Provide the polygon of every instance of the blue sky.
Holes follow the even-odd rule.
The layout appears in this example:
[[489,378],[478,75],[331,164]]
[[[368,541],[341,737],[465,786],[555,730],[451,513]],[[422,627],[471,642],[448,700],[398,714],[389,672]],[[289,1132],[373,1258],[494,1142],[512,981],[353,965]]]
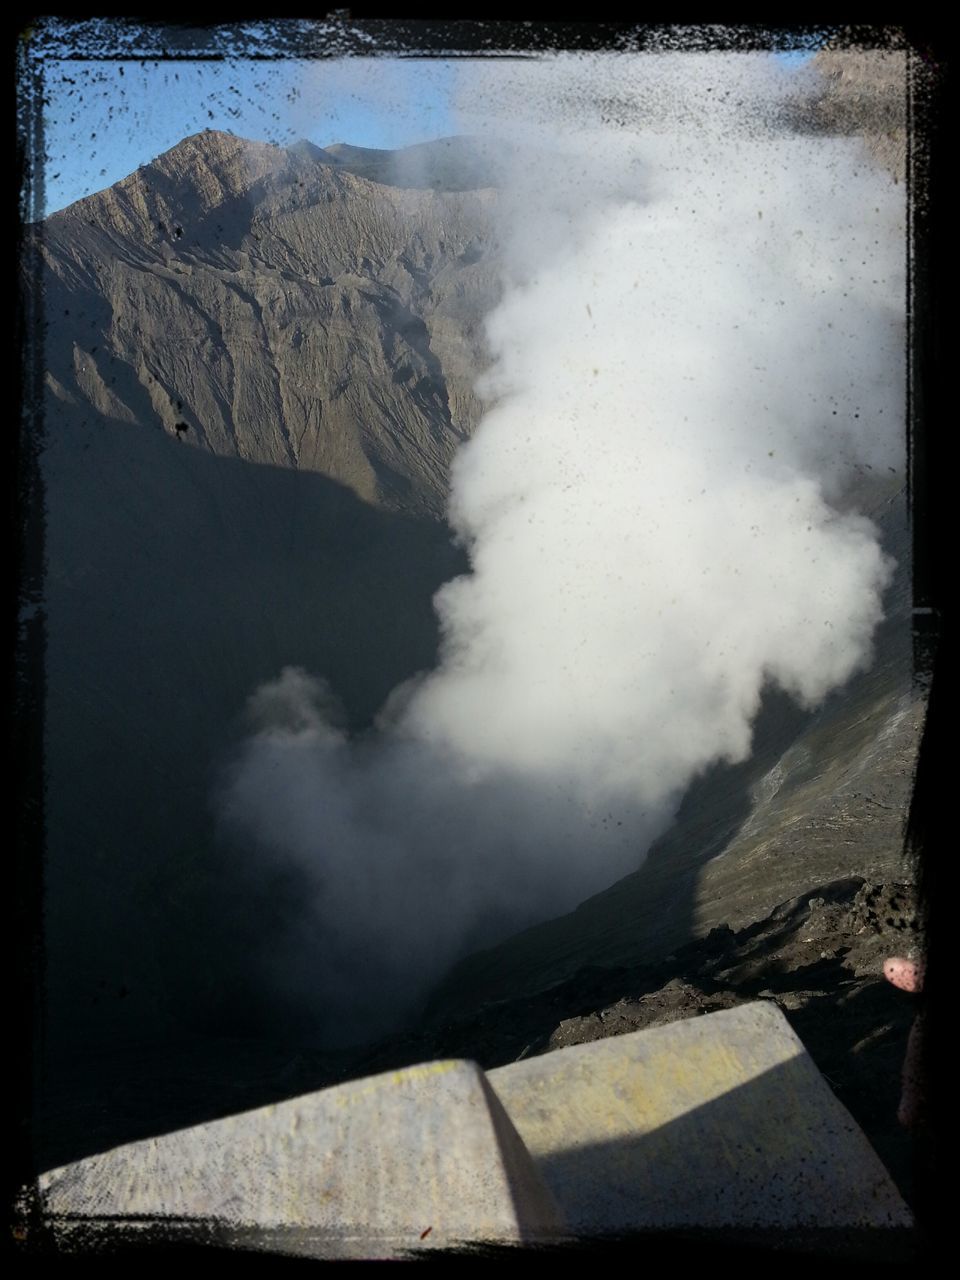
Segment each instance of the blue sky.
[[[394,148],[460,132],[454,105],[459,77],[468,59],[371,57],[326,58],[313,61],[259,59],[82,60],[48,57],[43,63],[45,167],[42,217],[115,182],[192,134],[207,128],[232,132],[242,137],[286,145],[304,137],[321,146],[341,141],[361,146]],[[809,54],[776,55],[791,65],[802,63]]]
[[457,132],[452,100],[457,67],[451,60],[358,58],[314,62],[284,61],[51,61],[44,70],[44,90],[49,101],[44,110],[45,213],[53,212],[82,197],[110,185],[193,133],[209,128],[286,146],[302,137],[321,145],[343,141],[362,146],[393,148]]

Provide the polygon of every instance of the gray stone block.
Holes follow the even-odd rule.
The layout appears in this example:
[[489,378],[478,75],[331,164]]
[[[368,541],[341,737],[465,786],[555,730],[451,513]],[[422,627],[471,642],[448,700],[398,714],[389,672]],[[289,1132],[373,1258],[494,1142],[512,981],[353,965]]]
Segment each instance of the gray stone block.
[[472,1062],[441,1061],[372,1077],[118,1148],[41,1175],[40,1187],[45,1213],[68,1249],[79,1231],[129,1229],[132,1216],[169,1231],[219,1223],[217,1239],[244,1246],[325,1257],[379,1257],[463,1241],[522,1242],[563,1235],[557,1208],[481,1070]]
[[865,1136],[835,1096],[777,1007],[761,1002],[660,1027],[568,1048],[490,1071],[488,1076],[573,1231],[578,1235],[660,1228],[781,1228],[829,1231],[912,1226],[911,1215]]

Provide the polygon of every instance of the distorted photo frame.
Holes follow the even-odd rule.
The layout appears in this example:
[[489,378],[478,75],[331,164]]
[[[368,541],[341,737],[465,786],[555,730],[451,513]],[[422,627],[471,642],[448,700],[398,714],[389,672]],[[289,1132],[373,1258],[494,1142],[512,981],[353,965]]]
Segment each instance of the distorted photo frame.
[[[673,42],[692,52],[720,48],[775,47],[777,36],[803,44],[803,33],[770,33],[748,30],[703,33],[680,29],[668,35],[648,30],[535,28],[526,31],[482,24],[441,24],[435,26],[365,23],[339,17],[318,30],[299,23],[263,25],[255,32],[227,28],[179,29],[126,24],[100,26],[80,24],[70,27],[63,41],[72,51],[67,57],[103,64],[94,75],[131,54],[130,49],[157,62],[170,62],[170,56],[186,43],[229,61],[247,39],[266,64],[304,49],[330,56],[331,50],[352,54],[375,47],[380,58],[394,52],[410,57],[417,53],[430,58],[452,50],[462,57],[495,55],[528,57],[548,49],[590,46],[602,49],[639,50],[648,41]],[[922,610],[939,611],[930,549],[929,490],[922,476],[924,437],[919,421],[924,405],[918,390],[915,332],[927,323],[923,308],[917,308],[917,300],[923,298],[923,280],[916,275],[917,256],[913,249],[910,312],[911,397],[910,448],[914,522],[914,603]],[[31,628],[43,629],[43,550],[35,534],[40,532],[37,500],[42,484],[39,478],[40,460],[36,434],[27,434],[21,454],[21,492],[25,498],[26,527],[32,535],[24,538],[21,593],[27,612],[20,653],[26,670],[30,672]],[[911,97],[910,161],[913,166],[913,181],[909,183],[914,239],[927,212],[918,213],[918,193],[924,189],[924,130],[916,127],[918,121],[925,123],[925,93],[929,99],[937,72],[936,57],[928,45],[925,55],[896,32],[860,32],[860,44],[883,44],[890,40],[906,48]],[[50,672],[45,672],[41,651],[33,650],[33,679],[24,705],[35,719],[29,730],[24,719],[24,762],[29,761],[32,749],[33,783],[25,782],[22,794],[34,803],[24,813],[22,830],[28,833],[31,827],[43,846],[39,801],[43,794],[43,746],[38,738],[35,720],[41,698],[49,695]],[[41,94],[63,93],[62,83],[54,90],[48,71],[45,77],[36,64],[32,69],[37,78],[24,77],[21,84],[21,104],[26,125],[22,134],[26,152],[32,152],[33,181],[28,183],[27,221],[32,221],[44,206],[37,159],[47,144],[40,144],[44,112],[34,110],[38,100],[34,96],[42,84]],[[36,392],[33,409],[41,402],[40,384],[46,371],[38,343],[24,342],[27,372],[25,387]],[[92,999],[97,998],[96,983],[106,982],[113,1002],[126,1002],[131,986],[121,972],[120,979],[96,977]],[[34,332],[41,317],[30,310],[43,304],[35,297],[31,303],[28,292],[23,333]],[[168,424],[174,443],[191,446],[190,432],[178,430],[179,419]],[[43,946],[43,931],[37,932],[34,915],[27,911],[28,939]],[[42,883],[26,891],[25,905],[38,907]],[[918,615],[918,631],[926,631],[937,614],[925,613]],[[926,545],[927,564],[918,571],[916,553],[918,545]],[[17,872],[34,867],[36,846],[28,859],[24,853]],[[59,907],[46,898],[46,920],[56,920]],[[35,418],[29,430],[33,433],[43,425]],[[39,973],[33,969],[29,984],[38,983]],[[153,968],[162,975],[164,963],[163,957]],[[376,536],[389,539],[392,534],[379,529]],[[82,809],[85,800],[79,795],[75,803]],[[99,148],[90,146],[91,162]],[[226,103],[229,90],[224,89],[221,95]],[[925,532],[922,523],[925,513],[928,519]],[[917,534],[917,518],[921,521],[921,533]],[[921,343],[930,341],[929,330]],[[921,197],[919,208],[927,209]],[[26,258],[35,250],[26,249]],[[495,48],[484,42],[493,40]]]

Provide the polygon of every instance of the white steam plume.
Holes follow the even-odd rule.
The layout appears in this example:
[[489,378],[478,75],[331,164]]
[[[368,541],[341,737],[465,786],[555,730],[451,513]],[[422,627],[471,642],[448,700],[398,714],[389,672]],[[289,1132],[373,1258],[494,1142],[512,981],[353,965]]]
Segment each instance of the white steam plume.
[[353,741],[338,726],[324,682],[290,670],[253,700],[259,727],[246,743],[222,799],[226,822],[310,873],[311,900],[274,952],[278,984],[312,990],[329,1039],[347,1040],[380,1030],[412,1006],[455,955],[502,932],[568,908],[637,865],[692,779],[714,761],[746,759],[763,687],[773,681],[810,707],[867,665],[890,570],[872,525],[845,502],[861,468],[902,470],[904,242],[902,193],[852,139],[790,137],[762,120],[757,104],[775,105],[784,88],[763,57],[686,57],[555,59],[519,68],[480,67],[464,88],[478,129],[477,103],[528,114],[502,204],[505,297],[487,323],[493,364],[480,389],[490,409],[454,464],[449,519],[469,550],[472,571],[437,594],[443,646],[438,668],[394,692],[375,732]]

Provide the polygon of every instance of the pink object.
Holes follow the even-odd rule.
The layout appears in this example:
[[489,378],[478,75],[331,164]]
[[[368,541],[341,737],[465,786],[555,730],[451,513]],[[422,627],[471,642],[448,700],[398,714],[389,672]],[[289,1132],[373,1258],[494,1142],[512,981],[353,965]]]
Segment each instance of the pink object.
[[[921,1121],[923,1109],[923,1084],[920,1071],[921,1053],[921,1024],[919,1016],[914,1022],[909,1035],[902,1076],[902,1090],[897,1120],[906,1127],[915,1129]],[[913,993],[918,993],[923,989],[924,967],[922,962],[899,957],[890,957],[883,963],[885,977],[898,988]]]
[[918,992],[922,990],[923,980],[923,967],[922,963],[898,957],[894,957],[886,960],[884,964],[884,973],[887,979],[900,989],[910,992]]

